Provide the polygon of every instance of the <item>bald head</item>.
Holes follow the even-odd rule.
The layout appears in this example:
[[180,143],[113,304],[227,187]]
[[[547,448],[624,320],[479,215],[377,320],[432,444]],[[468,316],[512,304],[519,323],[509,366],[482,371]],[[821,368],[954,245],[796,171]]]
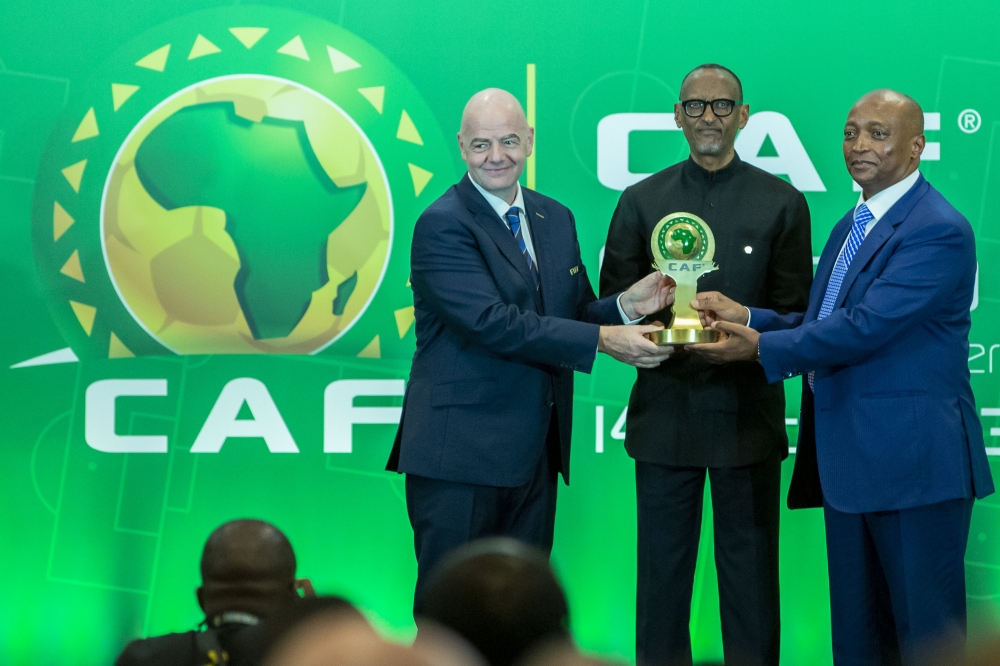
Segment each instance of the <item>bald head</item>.
[[214,531],[206,542],[201,561],[201,571],[203,582],[208,583],[212,582],[229,583],[250,580],[294,580],[296,565],[294,551],[286,536],[274,526],[261,520],[243,519],[225,523]]
[[488,88],[477,93],[468,101],[463,111],[460,133],[466,133],[479,126],[484,122],[506,122],[526,130],[528,126],[525,114],[519,101],[510,92],[497,88]]
[[417,612],[422,616],[454,631],[472,644],[492,666],[508,666],[517,662],[542,641],[568,637],[568,607],[565,595],[550,566],[546,553],[508,537],[493,537],[473,542],[458,549],[442,561],[432,573]]
[[224,523],[211,534],[205,545],[201,561],[202,586],[198,591],[199,600],[208,616],[235,609],[262,615],[276,603],[282,603],[296,596],[295,585],[296,559],[290,542],[282,532],[272,525],[261,520],[243,519]]
[[900,124],[900,128],[908,138],[923,134],[924,128],[924,118],[922,108],[912,97],[891,89],[878,89],[864,95],[855,103],[854,107],[866,103],[872,103],[881,106],[887,110],[891,109]]
[[903,180],[919,168],[920,159],[925,143],[923,132],[923,113],[919,104],[909,96],[894,90],[878,89],[864,95],[852,107],[845,125],[843,149],[846,165],[853,179],[861,186],[866,199]]
[[483,189],[511,204],[515,200],[518,186],[517,181],[523,170],[524,164],[533,149],[534,130],[529,127],[521,104],[511,93],[500,89],[490,88],[477,93],[468,101],[463,112],[458,141],[463,161],[467,163],[470,178]]

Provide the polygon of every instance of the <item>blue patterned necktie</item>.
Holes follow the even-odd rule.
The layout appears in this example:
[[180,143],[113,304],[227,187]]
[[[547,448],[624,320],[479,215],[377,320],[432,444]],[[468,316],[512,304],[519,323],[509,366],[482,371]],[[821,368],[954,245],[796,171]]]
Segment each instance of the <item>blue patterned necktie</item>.
[[516,242],[527,263],[529,271],[534,281],[536,290],[539,288],[540,282],[539,274],[536,266],[529,253],[521,230],[520,209],[514,205],[507,212],[505,217]]
[[[862,203],[855,212],[854,220],[848,240],[833,269],[818,315],[817,320],[822,320],[831,314],[850,264],[865,238],[867,225],[874,217],[866,204]],[[809,386],[813,388],[815,371],[808,373]]]

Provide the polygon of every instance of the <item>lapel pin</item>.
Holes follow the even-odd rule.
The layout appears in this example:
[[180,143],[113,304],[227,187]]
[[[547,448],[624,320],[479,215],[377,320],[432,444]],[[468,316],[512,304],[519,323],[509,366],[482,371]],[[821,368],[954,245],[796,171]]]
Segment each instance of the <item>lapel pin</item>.
[[574,275],[578,273],[579,271],[579,265],[572,267],[569,271],[570,275]]

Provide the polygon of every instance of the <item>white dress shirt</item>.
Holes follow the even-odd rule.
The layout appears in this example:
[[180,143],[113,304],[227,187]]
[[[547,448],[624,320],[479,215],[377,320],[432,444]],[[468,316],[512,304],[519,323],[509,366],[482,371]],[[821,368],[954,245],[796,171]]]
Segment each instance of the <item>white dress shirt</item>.
[[470,175],[469,179],[475,187],[494,210],[509,230],[510,226],[506,218],[506,214],[513,205],[519,209],[519,216],[521,224],[520,229],[529,255],[533,262],[538,265],[530,230],[530,225],[527,220],[522,192],[519,183],[515,183],[517,188],[514,202],[510,204],[482,188]]
[[[859,200],[855,208],[855,217],[858,209],[862,203],[866,204],[873,217],[866,225],[865,238],[873,228],[895,203],[912,188],[920,176],[920,171],[916,170],[904,179],[885,189],[875,194],[866,201],[863,193],[859,196]],[[846,246],[846,238],[840,254]]]
[[[517,188],[514,203],[508,203],[503,199],[494,195],[483,188],[469,175],[469,179],[491,207],[492,207],[508,229],[511,229],[505,215],[513,205],[519,209],[519,216],[521,223],[521,231],[528,253],[535,265],[539,266],[532,241],[530,229],[530,225],[527,220],[522,192],[519,183],[515,183]],[[616,301],[623,324],[635,324],[641,321],[643,317],[631,320],[627,317],[621,305],[621,295]]]

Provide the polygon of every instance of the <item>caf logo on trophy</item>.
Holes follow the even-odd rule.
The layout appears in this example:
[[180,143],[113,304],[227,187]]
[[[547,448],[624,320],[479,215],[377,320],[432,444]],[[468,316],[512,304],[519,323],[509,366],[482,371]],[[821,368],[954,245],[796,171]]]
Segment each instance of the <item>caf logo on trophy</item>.
[[703,328],[698,313],[689,305],[696,297],[698,280],[701,276],[717,269],[717,265],[712,261],[715,250],[715,240],[710,228],[704,220],[691,213],[679,212],[666,216],[657,223],[651,236],[651,246],[655,267],[663,274],[670,276],[676,283],[675,298],[673,308],[674,316],[668,328],[648,334],[649,339],[660,345],[682,345],[718,341],[718,331]]

